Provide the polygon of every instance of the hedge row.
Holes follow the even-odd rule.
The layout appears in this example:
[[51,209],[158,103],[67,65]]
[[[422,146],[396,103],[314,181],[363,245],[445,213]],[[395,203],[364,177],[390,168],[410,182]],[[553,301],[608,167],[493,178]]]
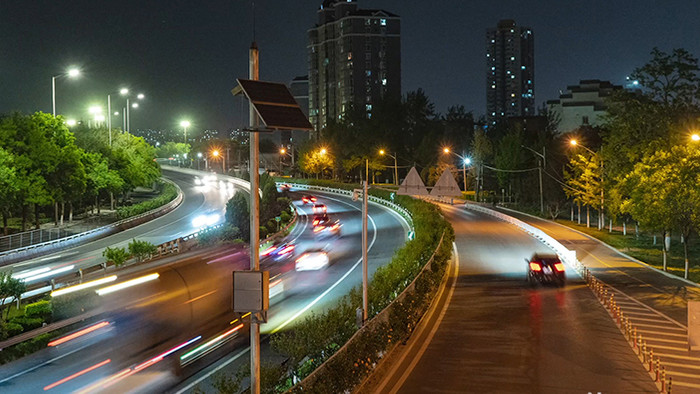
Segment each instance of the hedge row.
[[[388,321],[375,324],[369,329],[363,329],[347,347],[314,375],[313,381],[292,387],[292,383],[304,378],[325,362],[357,332],[355,311],[362,303],[361,290],[356,287],[334,307],[321,314],[312,314],[291,331],[274,334],[271,339],[273,348],[289,358],[289,377],[278,385],[278,390],[289,389],[306,392],[349,392],[370,373],[379,357],[396,343],[406,338],[424,312],[441,279],[450,256],[454,232],[435,205],[405,196],[396,196],[394,202],[404,207],[413,215],[416,237],[395,253],[391,262],[376,271],[369,285],[369,318],[374,317],[385,308],[416,278],[435,251],[434,259],[430,269],[416,279],[415,290],[400,302],[393,303]],[[350,189],[358,186],[328,181],[304,180],[303,183],[320,186]],[[389,200],[389,192],[378,190],[369,190],[371,194]],[[436,249],[444,233],[444,238],[440,248]]]
[[166,182],[160,184],[163,185],[161,194],[156,198],[133,205],[129,206],[119,207],[117,210],[117,215],[119,219],[123,219],[141,214],[165,205],[176,198],[178,194],[177,187],[170,183]]

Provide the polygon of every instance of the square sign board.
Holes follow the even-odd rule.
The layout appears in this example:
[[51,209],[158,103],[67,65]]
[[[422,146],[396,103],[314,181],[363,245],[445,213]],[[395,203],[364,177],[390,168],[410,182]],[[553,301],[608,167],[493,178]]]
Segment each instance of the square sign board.
[[267,311],[269,307],[269,271],[233,271],[233,311],[239,313],[246,313],[248,312],[255,313]]

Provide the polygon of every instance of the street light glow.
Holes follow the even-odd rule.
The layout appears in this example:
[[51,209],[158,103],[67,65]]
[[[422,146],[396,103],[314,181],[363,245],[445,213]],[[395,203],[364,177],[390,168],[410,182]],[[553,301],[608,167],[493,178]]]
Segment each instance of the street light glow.
[[91,106],[89,109],[89,113],[92,114],[101,114],[102,112],[102,108],[98,106]]
[[132,108],[138,108],[139,106],[139,104],[137,103],[133,103],[132,106]]
[[386,154],[385,153],[385,152],[382,148],[380,151],[379,149],[379,154],[382,155]]
[[75,126],[77,123],[78,122],[74,119],[68,119],[66,122],[66,124],[70,127]]
[[144,99],[145,95],[144,97],[144,94],[141,93],[137,95],[137,98],[140,99]]
[[212,154],[214,157],[218,157],[219,156],[219,152],[218,150],[214,150],[212,153]]
[[76,68],[73,68],[68,71],[68,76],[71,77],[76,77],[80,75],[80,70]]
[[467,157],[465,159],[464,157],[464,161],[463,159],[465,165],[470,165],[471,163],[471,159]]
[[280,154],[284,154],[286,153],[286,149],[285,148],[281,148],[280,150]]
[[127,88],[123,88],[119,90],[121,95],[125,95],[129,93],[129,91]]
[[571,141],[570,139],[570,143],[572,146],[576,146],[578,144],[577,140],[573,139]]
[[186,120],[184,120],[180,122],[180,126],[186,128],[190,126],[190,122]]
[[198,158],[202,158],[202,153],[200,152],[198,152],[197,155]]
[[322,148],[320,151],[321,156],[322,155],[325,155],[327,152],[326,148]]
[[693,141],[700,141],[700,134],[695,133],[697,134],[692,134],[691,139]]
[[445,153],[450,153],[450,149],[446,147],[443,149],[444,154]]

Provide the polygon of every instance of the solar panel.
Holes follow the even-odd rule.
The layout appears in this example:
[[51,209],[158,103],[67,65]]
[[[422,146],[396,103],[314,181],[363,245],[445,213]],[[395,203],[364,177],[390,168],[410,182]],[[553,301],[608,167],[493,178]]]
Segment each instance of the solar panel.
[[232,93],[236,95],[242,92],[250,101],[265,125],[267,129],[282,130],[312,130],[313,128],[289,90],[285,84],[262,81],[242,79],[237,79],[239,86],[233,89]]

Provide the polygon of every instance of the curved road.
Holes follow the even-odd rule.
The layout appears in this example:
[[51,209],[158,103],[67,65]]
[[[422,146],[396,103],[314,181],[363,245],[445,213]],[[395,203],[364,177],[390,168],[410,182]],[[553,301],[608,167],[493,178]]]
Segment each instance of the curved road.
[[441,204],[442,209],[454,227],[456,235],[456,260],[450,272],[449,283],[440,300],[424,319],[425,323],[416,332],[400,355],[389,361],[388,372],[383,381],[377,384],[375,393],[452,393],[475,392],[535,393],[659,392],[612,320],[582,280],[570,269],[565,288],[540,287],[532,288],[525,282],[526,270],[525,260],[535,252],[550,252],[546,246],[514,226],[481,213]]
[[[172,373],[171,362],[147,364],[148,360],[180,343],[192,333],[201,335],[200,344],[228,326],[233,314],[228,312],[220,318],[211,318],[212,314],[230,309],[230,297],[216,290],[227,285],[232,269],[247,269],[248,259],[245,253],[225,247],[203,250],[171,257],[159,263],[159,267],[140,273],[159,272],[162,276],[158,281],[109,297],[114,305],[103,319],[111,324],[73,341],[41,351],[27,358],[5,365],[0,373],[0,389],[10,392],[41,391],[70,392],[101,382],[97,389],[110,392],[139,391],[164,391],[177,385],[182,378]],[[318,241],[310,233],[305,215],[300,215],[300,224],[289,237],[296,238],[298,251],[314,246],[325,246],[330,252],[332,264],[328,269],[316,272],[286,272],[282,265],[269,267],[273,274],[284,273],[285,292],[272,298],[269,323],[263,327],[263,332],[290,326],[307,312],[323,310],[360,282],[359,257],[360,222],[358,206],[345,198],[317,194],[320,202],[326,203],[330,215],[342,219],[342,239]],[[370,240],[374,240],[370,254],[371,271],[388,260],[396,249],[405,242],[407,229],[397,215],[387,212],[386,208],[372,204],[370,210],[372,229]],[[221,357],[226,353],[215,353],[183,372],[186,377]],[[240,330],[239,339],[233,342],[244,353],[247,328]],[[191,381],[204,380],[220,363],[195,376]],[[127,373],[107,386],[104,380],[131,369],[140,373]],[[173,307],[182,308],[182,312],[192,309],[193,320],[185,320]],[[183,225],[188,215],[184,215],[171,231],[188,231]],[[299,211],[308,213],[309,207],[299,206]],[[186,287],[185,294],[179,289],[183,280]],[[166,360],[176,359],[178,351]],[[222,202],[230,196],[221,194]],[[174,269],[177,275],[167,274]],[[175,328],[186,323],[186,328]],[[211,198],[217,198],[219,190]]]

